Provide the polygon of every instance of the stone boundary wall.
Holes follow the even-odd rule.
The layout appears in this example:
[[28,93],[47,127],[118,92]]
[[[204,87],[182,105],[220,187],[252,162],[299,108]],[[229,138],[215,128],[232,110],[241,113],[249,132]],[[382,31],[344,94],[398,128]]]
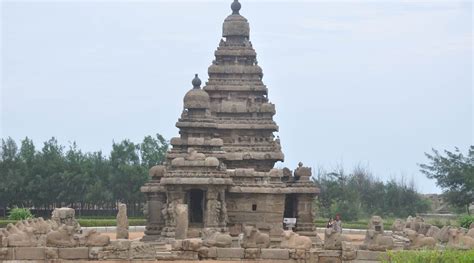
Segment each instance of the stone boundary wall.
[[361,263],[380,262],[380,259],[387,256],[385,252],[380,252],[361,250],[356,251],[357,257],[353,260],[346,261],[342,259],[342,254],[340,250],[325,250],[311,249],[310,251],[290,249],[238,248],[221,248],[211,247],[207,253],[207,258],[202,258],[198,251],[156,251],[152,254],[148,253],[140,253],[141,251],[130,248],[121,250],[120,253],[108,253],[107,248],[101,247],[85,247],[63,248],[39,247],[17,247],[13,248],[0,248],[0,262],[63,262],[72,261],[77,262],[84,261],[91,262],[100,260],[100,262],[139,262],[143,261],[150,262],[187,262],[194,261],[219,263],[217,262],[236,262],[236,261],[265,263],[268,262],[289,262],[340,263]]
[[[116,227],[114,226],[109,226],[105,227],[83,227],[80,229],[87,230],[96,230],[97,232],[104,233],[111,232],[115,233],[116,231]],[[356,234],[365,235],[367,230],[365,229],[343,229],[342,235],[343,234]],[[129,226],[129,232],[144,232],[145,230],[145,226]],[[320,233],[324,234],[325,228],[318,228],[315,230],[319,233]],[[384,232],[388,234],[392,234],[392,230],[385,230]]]

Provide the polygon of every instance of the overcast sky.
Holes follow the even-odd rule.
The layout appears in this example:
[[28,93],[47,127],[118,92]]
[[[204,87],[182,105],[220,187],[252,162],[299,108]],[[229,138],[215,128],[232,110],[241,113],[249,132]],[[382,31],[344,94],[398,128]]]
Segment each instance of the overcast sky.
[[[264,70],[264,82],[268,87],[270,101],[276,104],[277,112],[275,119],[281,128],[279,134],[287,161],[277,167],[287,166],[293,170],[300,160],[307,166],[331,169],[341,163],[349,171],[357,164],[368,166],[380,179],[401,178],[414,179],[418,190],[425,193],[440,192],[434,181],[424,178],[416,164],[427,161],[423,154],[432,148],[453,150],[457,146],[465,152],[473,142],[472,31],[472,3],[468,2],[312,2],[278,1],[280,2],[242,1],[242,13],[250,22],[252,43],[257,52],[259,64]],[[204,2],[106,1],[21,2],[3,1],[1,19],[2,26],[1,59],[2,63],[0,137],[11,137],[18,141],[28,135],[40,149],[43,142],[54,136],[64,145],[75,140],[84,151],[110,151],[112,140],[119,141],[126,138],[139,143],[144,136],[159,133],[168,138],[179,135],[175,123],[181,112],[183,95],[192,87],[191,80],[197,72],[203,81],[207,80],[207,70],[220,39],[223,19],[231,13],[229,0]]]

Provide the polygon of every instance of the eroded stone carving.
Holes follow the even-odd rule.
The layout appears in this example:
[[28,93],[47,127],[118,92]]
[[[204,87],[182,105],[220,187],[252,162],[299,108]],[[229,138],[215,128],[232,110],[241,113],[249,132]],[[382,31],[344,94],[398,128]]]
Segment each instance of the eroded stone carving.
[[309,250],[312,246],[312,242],[310,238],[306,236],[301,236],[298,234],[290,230],[286,230],[288,231],[283,231],[282,235],[281,248],[298,249],[304,249]]
[[447,245],[447,246],[451,248],[462,249],[474,249],[474,238],[465,234],[461,229],[457,228],[452,228],[448,230],[449,238]]
[[250,226],[244,226],[243,229],[244,233],[243,234],[242,247],[245,248],[268,248],[270,245],[270,239],[268,234],[260,232],[256,227]]
[[333,250],[341,250],[342,248],[342,241],[350,241],[349,239],[333,228],[326,228],[325,231],[324,245],[324,249]]
[[379,216],[372,216],[368,224],[368,228],[364,242],[362,248],[364,248],[375,251],[384,251],[388,249],[392,249],[394,246],[394,242],[391,236],[384,234],[383,219]]
[[203,237],[203,242],[204,246],[211,247],[220,247],[224,248],[226,247],[230,247],[232,243],[232,238],[229,234],[225,233],[222,233],[218,231],[213,228],[207,228],[202,231]]
[[116,231],[116,238],[119,239],[128,239],[129,237],[129,226],[127,214],[127,209],[126,204],[122,203],[119,203],[118,208],[118,212],[116,218],[117,222]]
[[411,243],[410,246],[411,249],[430,248],[430,249],[434,248],[436,244],[436,240],[434,238],[430,237],[426,237],[422,234],[418,234],[415,230],[409,229],[405,229],[404,232],[406,236],[407,236]]

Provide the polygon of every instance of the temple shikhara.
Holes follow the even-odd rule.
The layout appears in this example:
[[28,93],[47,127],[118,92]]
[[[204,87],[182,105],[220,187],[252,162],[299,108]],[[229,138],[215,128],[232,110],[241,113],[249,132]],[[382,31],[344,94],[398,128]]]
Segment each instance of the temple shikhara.
[[171,139],[172,149],[167,153],[165,164],[153,167],[150,171],[151,179],[141,189],[147,200],[147,223],[144,240],[158,240],[181,239],[189,237],[198,237],[202,231],[213,230],[235,236],[242,232],[246,226],[251,226],[272,237],[280,237],[284,228],[284,218],[289,218],[290,223],[295,223],[293,230],[299,234],[317,238],[313,222],[313,201],[319,190],[310,180],[311,170],[300,163],[293,173],[289,168],[280,169],[274,168],[275,163],[284,160],[279,138],[273,134],[278,131],[278,126],[273,119],[276,112],[275,105],[269,101],[267,88],[262,81],[263,72],[257,61],[256,53],[250,40],[250,28],[247,19],[240,14],[241,5],[237,0],[231,4],[232,13],[224,20],[222,38],[215,52],[215,57],[208,69],[209,79],[201,88],[202,83],[197,74],[192,81],[192,88],[184,96],[183,111],[175,126],[179,129],[179,136]]

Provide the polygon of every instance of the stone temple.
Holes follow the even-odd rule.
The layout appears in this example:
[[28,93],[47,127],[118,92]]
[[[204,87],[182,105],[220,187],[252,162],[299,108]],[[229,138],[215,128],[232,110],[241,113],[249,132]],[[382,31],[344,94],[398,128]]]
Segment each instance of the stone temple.
[[311,170],[300,163],[293,173],[288,168],[280,169],[274,168],[275,163],[284,160],[279,138],[275,138],[274,132],[278,131],[278,126],[273,119],[276,112],[274,104],[269,101],[267,88],[262,81],[263,74],[262,69],[257,63],[256,54],[249,37],[250,29],[247,19],[240,14],[241,4],[236,0],[231,5],[232,13],[224,20],[222,38],[215,52],[215,57],[208,69],[209,78],[203,88],[197,74],[192,81],[192,89],[185,94],[183,111],[175,126],[179,129],[179,136],[171,139],[172,149],[167,153],[165,163],[150,169],[151,178],[141,189],[147,200],[146,214],[147,222],[144,240],[168,240],[198,237],[203,230],[210,229],[236,236],[243,231],[243,227],[251,226],[273,238],[280,237],[284,227],[284,218],[297,218],[293,231],[301,235],[317,238],[313,222],[313,202],[319,190],[310,180]]

